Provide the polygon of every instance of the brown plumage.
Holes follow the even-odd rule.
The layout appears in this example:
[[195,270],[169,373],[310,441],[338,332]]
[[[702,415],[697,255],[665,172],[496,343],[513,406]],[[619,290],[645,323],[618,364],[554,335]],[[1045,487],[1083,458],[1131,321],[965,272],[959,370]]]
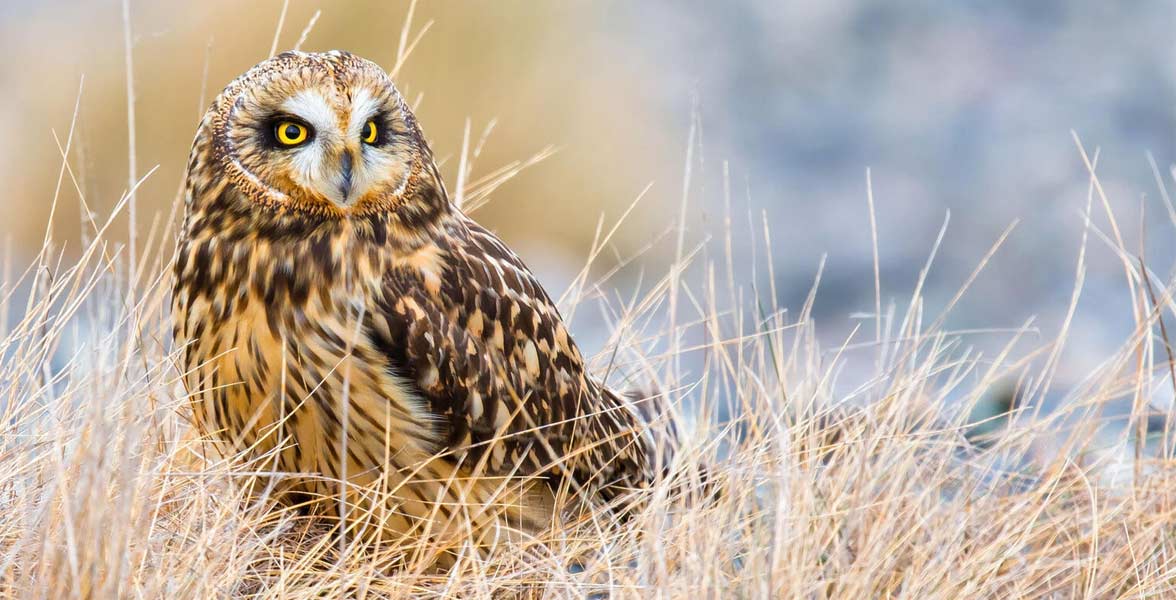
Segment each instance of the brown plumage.
[[[517,256],[498,239],[451,204],[416,120],[386,74],[377,65],[344,52],[309,54],[291,52],[263,61],[226,87],[201,121],[188,164],[186,211],[174,271],[174,333],[199,429],[269,469],[304,475],[281,480],[284,501],[344,507],[383,534],[491,542],[510,530],[536,531],[552,521],[557,492],[564,482],[583,499],[615,499],[627,490],[646,487],[654,476],[653,445],[635,408],[591,377],[552,300]],[[346,503],[338,502],[342,479],[347,481]]]

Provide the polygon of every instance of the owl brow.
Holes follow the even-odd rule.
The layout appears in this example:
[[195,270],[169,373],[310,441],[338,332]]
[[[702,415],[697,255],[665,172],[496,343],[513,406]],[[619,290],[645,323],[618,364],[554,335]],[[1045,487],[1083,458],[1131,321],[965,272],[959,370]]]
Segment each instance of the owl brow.
[[290,121],[309,127],[313,128],[310,122],[305,118],[295,114],[284,111],[275,111],[267,116],[263,121],[263,122],[267,127],[272,126],[278,122],[283,121]]
[[354,112],[351,116],[351,124],[353,127],[358,125],[361,126],[369,120],[375,120],[382,124],[388,122],[385,113],[387,112],[383,105],[385,101],[377,94],[375,94],[368,90],[363,90],[357,93],[359,100],[354,103],[353,108],[360,108],[363,112]]
[[318,128],[331,127],[335,122],[335,113],[325,98],[317,91],[305,90],[285,99],[274,112],[282,112],[298,119],[302,124],[311,125]]

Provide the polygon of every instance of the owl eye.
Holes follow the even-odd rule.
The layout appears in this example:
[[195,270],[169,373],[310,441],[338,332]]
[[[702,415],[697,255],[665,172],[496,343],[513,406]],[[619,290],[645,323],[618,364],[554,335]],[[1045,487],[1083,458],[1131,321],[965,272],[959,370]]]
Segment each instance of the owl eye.
[[362,141],[367,144],[374,144],[377,142],[379,135],[379,131],[375,121],[369,120],[364,126],[363,133],[361,137]]
[[309,136],[309,131],[308,127],[302,124],[291,121],[280,121],[275,125],[274,136],[280,145],[291,147],[296,146],[306,142]]

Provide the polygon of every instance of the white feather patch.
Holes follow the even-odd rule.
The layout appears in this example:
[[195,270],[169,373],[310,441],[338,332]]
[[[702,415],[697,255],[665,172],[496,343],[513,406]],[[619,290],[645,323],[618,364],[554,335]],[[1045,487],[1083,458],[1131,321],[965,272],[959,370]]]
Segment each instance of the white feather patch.
[[282,103],[281,109],[287,113],[302,119],[314,127],[317,132],[325,132],[337,130],[337,117],[328,100],[317,89],[307,89],[299,92]]
[[349,139],[362,136],[364,125],[377,114],[380,106],[379,102],[368,90],[361,88],[352,93],[352,104],[350,116],[350,121],[347,128],[347,135]]

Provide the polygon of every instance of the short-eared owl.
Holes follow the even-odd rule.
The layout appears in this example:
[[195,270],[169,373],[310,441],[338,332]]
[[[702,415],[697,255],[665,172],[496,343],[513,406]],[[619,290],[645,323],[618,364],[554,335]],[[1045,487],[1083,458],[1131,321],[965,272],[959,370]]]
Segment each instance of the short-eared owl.
[[483,542],[507,529],[535,530],[548,525],[559,490],[611,502],[626,490],[645,487],[654,476],[654,449],[639,410],[591,377],[553,302],[519,258],[498,239],[451,204],[416,119],[386,73],[372,62],[338,51],[319,54],[288,52],[260,63],[227,86],[201,120],[188,163],[185,214],[174,270],[173,325],[198,428],[268,470],[296,474],[279,485],[283,501],[343,507],[394,535],[477,536]]

